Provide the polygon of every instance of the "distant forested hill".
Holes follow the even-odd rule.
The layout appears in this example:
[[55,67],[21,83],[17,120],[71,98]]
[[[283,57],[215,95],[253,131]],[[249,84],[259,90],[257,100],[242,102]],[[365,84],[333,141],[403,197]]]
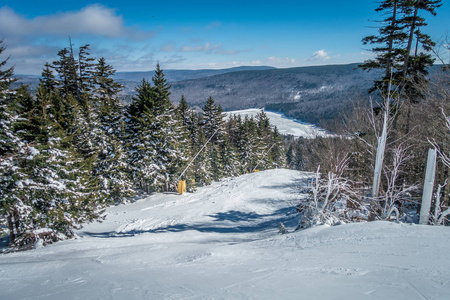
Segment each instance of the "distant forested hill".
[[283,113],[288,116],[296,118],[300,120],[317,124],[321,120],[334,118],[343,110],[347,109],[353,100],[362,97],[367,97],[367,92],[376,76],[375,72],[368,73],[356,68],[358,64],[335,65],[281,69],[242,71],[189,80],[173,82],[171,99],[177,103],[183,94],[190,105],[202,105],[210,95],[226,110],[235,110],[256,107]]
[[[166,77],[172,84],[171,95],[171,100],[178,103],[183,94],[190,106],[202,106],[210,95],[226,110],[233,110],[251,108],[265,108],[272,111],[283,113],[288,116],[307,122],[318,124],[322,120],[329,120],[337,117],[341,111],[347,109],[352,101],[358,98],[367,97],[367,92],[377,72],[365,72],[357,68],[357,64],[350,64],[346,65],[334,65],[278,69],[271,67],[243,67],[215,70],[164,70]],[[153,70],[148,72],[116,72],[115,79],[126,86],[121,93],[122,101],[130,102],[136,87],[144,77],[150,81],[154,74]],[[22,83],[29,84],[32,90],[37,86],[39,76],[17,75]]]

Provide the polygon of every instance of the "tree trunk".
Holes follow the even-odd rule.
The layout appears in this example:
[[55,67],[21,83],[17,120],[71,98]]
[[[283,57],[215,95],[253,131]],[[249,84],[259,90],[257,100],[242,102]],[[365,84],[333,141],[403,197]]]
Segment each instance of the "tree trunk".
[[14,208],[14,224],[16,232],[18,235],[21,232],[20,227],[20,218],[19,213],[17,209],[18,208]]
[[393,11],[393,15],[391,23],[391,28],[392,28],[389,36],[388,49],[387,56],[386,69],[385,78],[389,78],[391,70],[390,71],[392,64],[392,55],[391,57],[393,46],[393,39],[395,24],[396,24],[397,6],[398,0],[395,0],[394,3]]
[[13,245],[15,244],[15,236],[14,225],[12,219],[12,213],[10,212],[7,217],[8,226],[10,234],[10,244]]
[[403,85],[405,84],[408,68],[409,61],[412,44],[414,37],[414,33],[418,11],[418,7],[416,4],[414,11],[414,13],[412,22],[409,35],[407,48],[406,51],[404,62],[403,71]]

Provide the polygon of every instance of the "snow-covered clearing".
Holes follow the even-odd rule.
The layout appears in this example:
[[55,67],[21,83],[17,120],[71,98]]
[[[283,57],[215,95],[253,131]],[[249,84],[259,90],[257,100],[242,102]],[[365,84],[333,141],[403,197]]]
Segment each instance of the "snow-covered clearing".
[[307,177],[304,173],[280,169],[249,174],[233,179],[228,179],[200,189],[195,194],[157,194],[130,204],[109,208],[107,219],[102,223],[90,224],[79,232],[80,238],[61,242],[31,251],[7,254],[0,257],[0,299],[317,299],[448,299],[450,291],[450,263],[448,257],[450,246],[450,228],[380,222],[349,224],[332,227],[321,226],[299,232],[279,236],[277,226],[282,221],[291,232],[296,224],[297,216],[292,206],[295,202],[294,187]]
[[[294,119],[288,118],[281,114],[267,111],[265,111],[266,115],[270,120],[271,125],[276,126],[281,134],[286,135],[291,135],[295,137],[314,138],[318,136],[327,136],[331,135],[323,129],[311,124],[301,122]],[[251,116],[255,117],[257,113],[261,112],[261,109],[254,108],[252,109],[247,109],[243,110],[231,111],[226,112],[227,116],[234,115],[240,115],[243,117],[247,116],[251,117]]]

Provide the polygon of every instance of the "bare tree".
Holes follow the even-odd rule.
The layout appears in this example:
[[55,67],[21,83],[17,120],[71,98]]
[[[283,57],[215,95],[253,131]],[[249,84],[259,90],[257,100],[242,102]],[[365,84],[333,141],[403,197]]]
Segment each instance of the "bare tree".
[[392,149],[393,154],[392,165],[385,165],[384,172],[387,185],[384,195],[381,199],[378,211],[380,211],[380,218],[387,220],[391,219],[393,213],[395,213],[397,221],[400,216],[400,212],[397,206],[403,206],[408,200],[410,192],[417,190],[418,186],[416,185],[400,185],[398,181],[402,172],[402,168],[407,162],[413,158],[409,151],[412,146],[406,146],[402,143]]
[[348,167],[350,156],[346,155],[335,167],[333,171],[329,171],[324,179],[322,176],[319,166],[311,181],[307,197],[303,198],[297,208],[301,215],[301,219],[296,230],[303,229],[322,224],[334,225],[343,222],[349,222],[359,211],[365,209],[358,200],[357,193],[355,190],[353,182],[343,175]]

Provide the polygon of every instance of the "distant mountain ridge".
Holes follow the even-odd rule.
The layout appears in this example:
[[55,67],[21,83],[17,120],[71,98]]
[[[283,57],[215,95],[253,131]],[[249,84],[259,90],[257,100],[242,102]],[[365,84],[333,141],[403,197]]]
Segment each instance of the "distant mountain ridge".
[[367,97],[367,93],[378,73],[378,72],[366,72],[357,68],[358,64],[332,65],[278,69],[242,71],[188,80],[179,81],[172,83],[171,96],[172,101],[177,102],[184,95],[188,104],[202,106],[209,95],[226,110],[237,110],[256,107],[282,113],[289,117],[295,118],[302,121],[318,124],[321,120],[335,119],[342,111],[347,110],[353,101],[362,97]]
[[[169,82],[173,82],[192,79],[196,79],[200,78],[228,73],[243,71],[260,70],[264,70],[277,69],[269,66],[241,66],[237,67],[222,69],[210,69],[188,70],[184,70],[168,69],[163,71],[166,77]],[[154,75],[154,71],[134,72],[117,72],[115,75],[115,79],[119,81],[140,81],[144,78],[150,80]]]
[[[357,68],[358,64],[349,64],[345,65],[333,65],[302,67],[279,69],[273,67],[263,66],[256,67],[246,66],[225,69],[183,70],[164,70],[167,79],[172,84],[171,97],[172,102],[179,102],[183,94],[190,106],[203,106],[209,95],[226,110],[237,110],[258,107],[285,114],[285,115],[299,120],[316,124],[323,120],[336,118],[340,112],[348,108],[349,103],[359,97],[367,96],[367,92],[378,72],[365,72]],[[130,102],[137,86],[144,79],[151,80],[154,71],[146,72],[117,72],[114,79],[126,86],[121,93],[121,98],[125,103]],[[17,75],[21,79],[19,83],[30,84],[31,89],[35,89],[38,83],[39,76]]]

